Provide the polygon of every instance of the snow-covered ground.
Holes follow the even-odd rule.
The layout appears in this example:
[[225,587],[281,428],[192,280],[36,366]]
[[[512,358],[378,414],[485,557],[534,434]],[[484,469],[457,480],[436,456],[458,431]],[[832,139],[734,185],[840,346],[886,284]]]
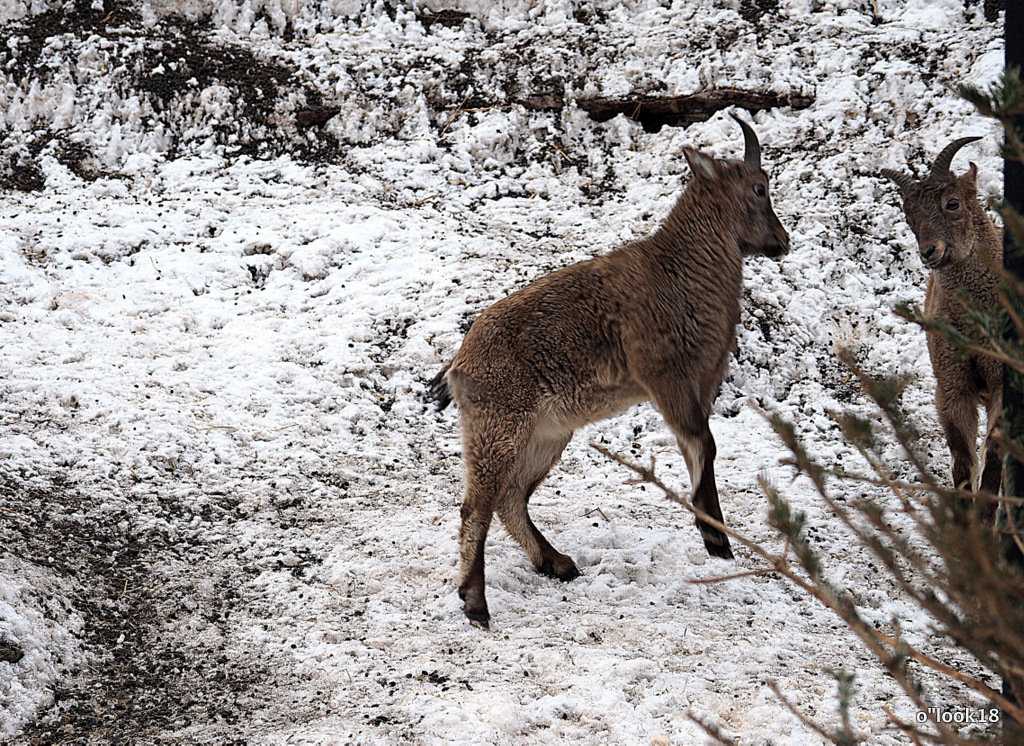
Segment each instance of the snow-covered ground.
[[[756,480],[764,473],[804,512],[833,582],[852,590],[866,617],[927,647],[933,643],[927,622],[834,523],[809,486],[777,463],[786,454],[758,410],[782,413],[827,463],[859,465],[827,413],[846,407],[869,411],[833,351],[848,344],[868,371],[911,375],[906,402],[939,474],[948,460],[934,414],[923,334],[891,312],[898,300],[921,301],[925,275],[883,167],[921,167],[952,137],[984,135],[953,163],[978,162],[983,193],[1001,187],[997,129],[956,96],[953,85],[991,81],[1002,66],[1001,22],[955,0],[693,2],[529,0],[398,3],[350,0],[139,0],[134,4],[0,0],[0,345],[0,656],[0,738],[48,743],[700,743],[706,739],[691,713],[745,744],[809,744],[821,740],[778,702],[771,680],[809,717],[836,724],[834,667],[856,673],[854,726],[871,744],[901,743],[881,708],[911,720],[916,710],[830,613],[774,575],[697,585],[689,581],[760,567],[742,547],[734,562],[708,559],[689,515],[587,446],[595,441],[657,468],[680,491],[688,487],[684,463],[659,415],[647,405],[581,431],[532,503],[535,521],[584,571],[571,585],[540,577],[497,523],[487,546],[490,631],[467,624],[454,590],[461,481],[457,410],[437,414],[424,395],[429,382],[482,308],[541,274],[654,230],[688,179],[683,145],[731,158],[742,152],[741,133],[724,111],[705,122],[649,133],[623,116],[597,124],[574,102],[590,96],[677,95],[724,87],[814,97],[811,106],[755,114],[777,213],[791,233],[792,252],[781,260],[749,260],[738,351],[712,418],[723,512],[735,530],[778,548]],[[323,126],[298,127],[296,114],[326,106],[340,111]],[[514,102],[554,92],[564,105],[533,111]],[[467,18],[430,22],[438,10],[462,10]],[[893,448],[892,470],[907,470]]]

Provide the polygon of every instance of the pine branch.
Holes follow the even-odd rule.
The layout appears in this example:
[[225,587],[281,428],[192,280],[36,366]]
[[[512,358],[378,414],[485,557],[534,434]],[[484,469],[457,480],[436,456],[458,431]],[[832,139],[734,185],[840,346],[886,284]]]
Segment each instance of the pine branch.
[[[927,703],[905,665],[910,653],[891,652],[885,648],[893,642],[893,638],[883,635],[859,615],[848,594],[843,594],[822,578],[820,571],[820,561],[802,536],[803,516],[792,512],[778,493],[760,477],[759,482],[772,504],[772,522],[787,537],[802,568],[811,579],[806,579],[793,570],[785,556],[774,555],[763,547],[712,518],[663,483],[650,468],[632,463],[598,444],[590,443],[591,447],[616,462],[637,473],[642,481],[658,487],[669,499],[682,505],[697,517],[722,530],[769,563],[774,570],[837,614],[896,680],[906,694],[921,711],[927,710]],[[963,742],[951,728],[942,723],[934,723],[949,744]],[[945,665],[916,650],[911,657],[939,670]],[[1004,698],[980,682],[974,682],[973,688],[982,693],[992,692],[997,703]]]

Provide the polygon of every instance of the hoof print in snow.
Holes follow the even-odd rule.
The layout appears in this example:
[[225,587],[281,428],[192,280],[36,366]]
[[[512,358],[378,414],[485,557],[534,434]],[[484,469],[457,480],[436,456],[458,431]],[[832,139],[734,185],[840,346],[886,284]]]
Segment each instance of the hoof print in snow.
[[604,122],[620,114],[639,122],[646,132],[658,132],[664,126],[683,126],[708,119],[717,112],[730,107],[739,107],[752,112],[779,107],[806,108],[814,101],[812,97],[798,94],[784,95],[760,93],[735,89],[715,89],[684,96],[630,96],[619,98],[594,98],[577,100],[577,104],[586,111],[594,121]]

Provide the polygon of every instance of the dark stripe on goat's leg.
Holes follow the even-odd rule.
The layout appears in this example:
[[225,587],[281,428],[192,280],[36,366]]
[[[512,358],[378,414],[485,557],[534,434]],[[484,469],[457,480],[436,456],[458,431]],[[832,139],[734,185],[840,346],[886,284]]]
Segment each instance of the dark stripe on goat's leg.
[[984,464],[980,485],[980,490],[988,495],[984,498],[976,499],[978,512],[981,519],[987,523],[993,523],[998,503],[993,497],[998,496],[1001,488],[1002,480],[1003,457],[1002,450],[993,442],[987,442],[985,451]]
[[[987,493],[991,496],[999,495],[1002,485],[1004,450],[992,435],[993,431],[998,427],[1002,418],[1002,392],[997,390],[987,406],[987,428],[986,435],[982,448],[983,468],[980,484],[980,490]],[[996,510],[998,505],[994,499],[985,499],[984,503],[979,506],[979,513],[982,519],[990,524],[994,522]]]
[[[712,435],[705,422],[703,430],[695,437],[681,437],[680,442],[693,482],[693,501],[694,506],[719,522],[724,523],[714,476],[714,460],[716,453],[716,446]],[[733,558],[728,536],[719,529],[698,518],[696,524],[700,531],[706,548],[711,556],[729,559]]]
[[[653,378],[645,384],[651,393],[652,399],[676,436],[678,445],[684,456],[690,476],[693,493],[692,501],[695,507],[716,520],[724,523],[714,477],[714,460],[716,453],[716,446],[708,424],[707,408],[701,407],[700,402],[686,380],[662,376]],[[712,557],[733,558],[727,534],[698,518],[696,524],[701,533],[706,549]]]

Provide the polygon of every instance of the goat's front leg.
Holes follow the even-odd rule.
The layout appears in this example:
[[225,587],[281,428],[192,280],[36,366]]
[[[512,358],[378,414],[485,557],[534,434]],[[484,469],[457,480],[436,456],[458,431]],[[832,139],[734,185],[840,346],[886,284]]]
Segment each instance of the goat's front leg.
[[1002,389],[997,386],[986,407],[987,417],[986,435],[982,450],[983,456],[983,468],[980,483],[980,491],[987,493],[984,504],[980,505],[978,509],[983,520],[991,523],[994,519],[997,506],[997,502],[990,498],[999,495],[1002,484],[1002,477],[1004,450],[993,436],[993,431],[1001,426],[1002,414]]
[[[714,473],[714,458],[716,454],[716,445],[706,422],[703,430],[694,436],[680,435],[678,441],[687,463],[693,485],[693,503],[695,507],[720,523],[724,523],[724,518],[721,510]],[[723,531],[698,517],[696,523],[701,533],[706,548],[711,556],[732,559],[733,555],[728,537]]]
[[[708,425],[708,419],[695,392],[689,391],[685,382],[669,379],[650,384],[651,397],[675,435],[688,467],[693,491],[692,502],[698,510],[720,523],[724,523],[714,474],[715,442]],[[729,538],[723,531],[698,516],[696,524],[701,533],[706,549],[711,556],[729,559],[733,558]]]
[[[949,389],[940,379],[936,394],[936,405],[940,422],[945,435],[951,458],[951,470],[954,489],[973,491],[972,473],[975,465],[975,450],[978,426],[978,418],[977,405],[973,398],[963,392]],[[970,506],[967,500],[958,502],[958,507],[965,515]]]

